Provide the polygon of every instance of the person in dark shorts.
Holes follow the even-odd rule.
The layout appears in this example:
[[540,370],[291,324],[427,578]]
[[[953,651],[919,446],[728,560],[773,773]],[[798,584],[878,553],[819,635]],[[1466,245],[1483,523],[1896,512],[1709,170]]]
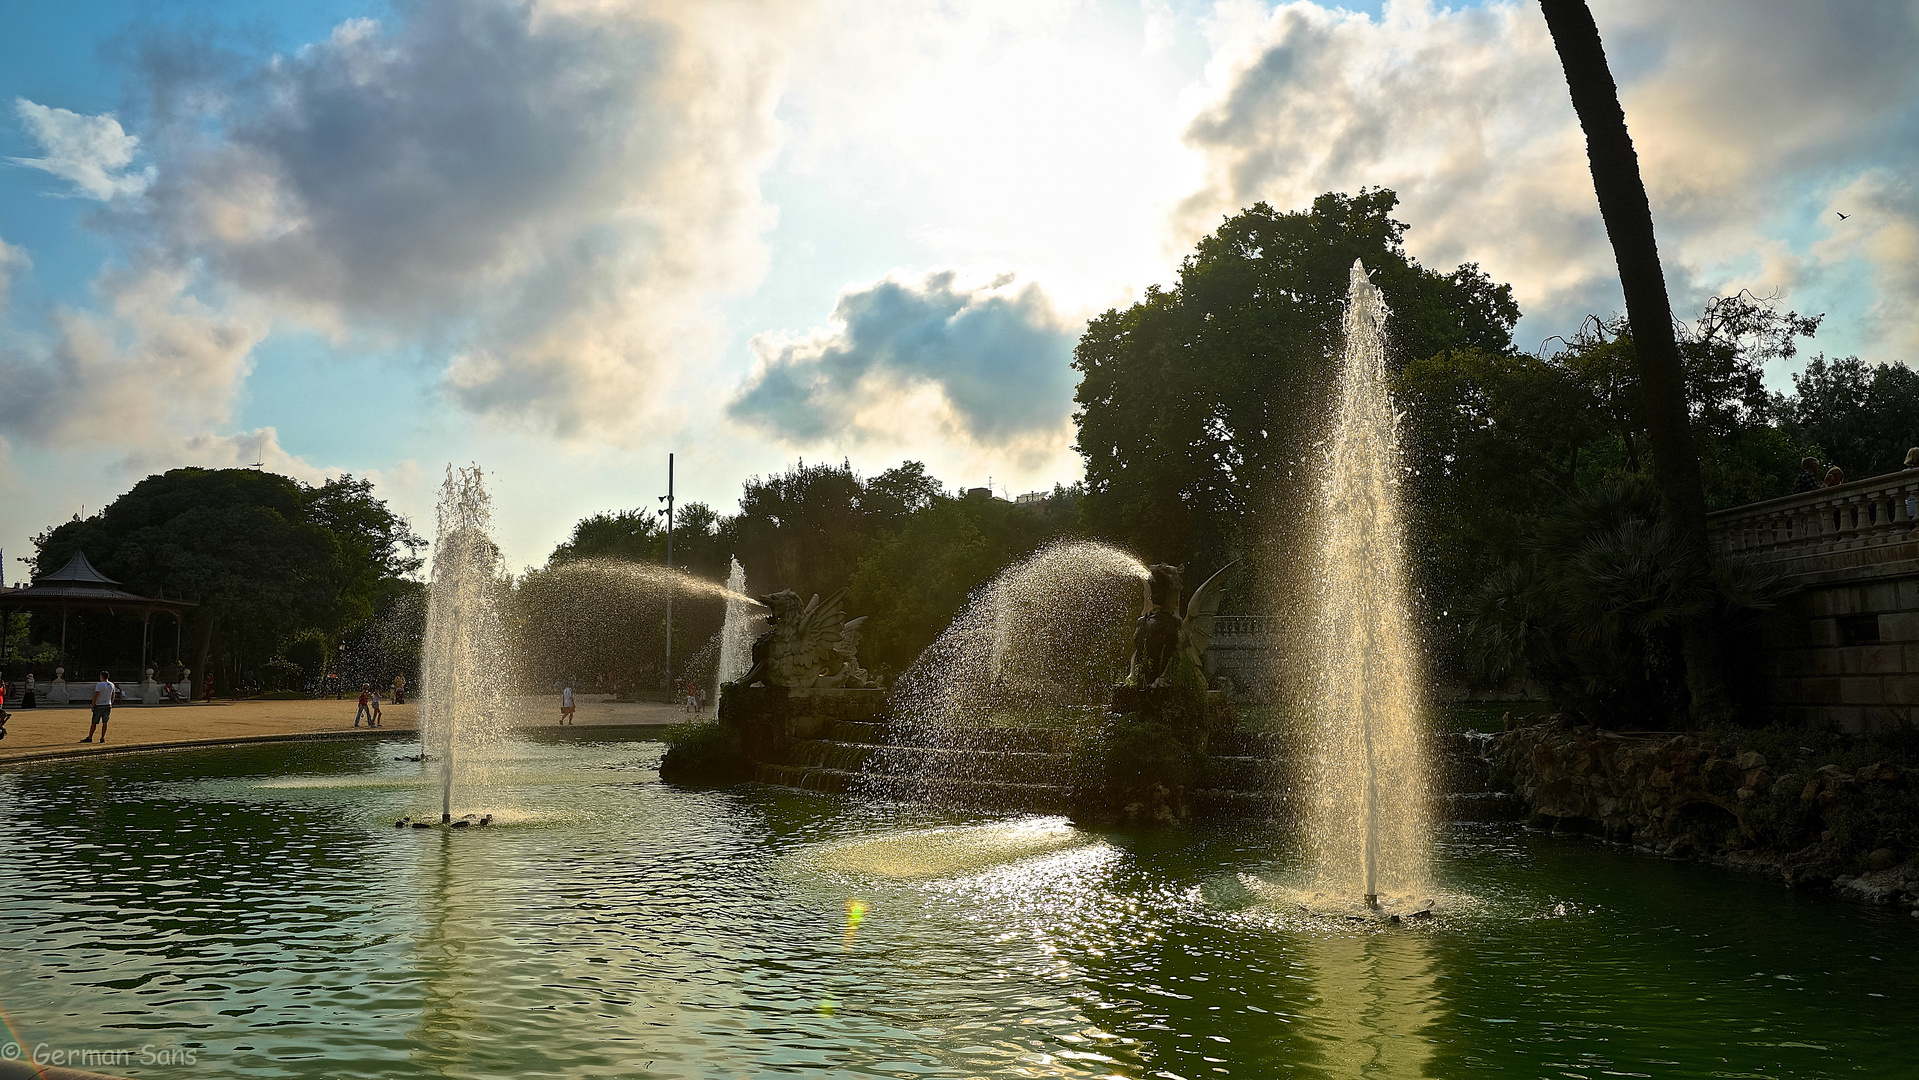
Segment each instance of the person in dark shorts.
[[100,742],[104,744],[107,740],[107,728],[114,699],[121,694],[117,685],[111,681],[109,671],[102,670],[99,674],[99,681],[94,684],[92,695],[92,712],[89,735],[79,742],[86,743],[93,742],[94,730],[98,730]]
[[560,724],[571,724],[575,713],[574,694],[570,685],[563,689],[561,699],[561,717]]

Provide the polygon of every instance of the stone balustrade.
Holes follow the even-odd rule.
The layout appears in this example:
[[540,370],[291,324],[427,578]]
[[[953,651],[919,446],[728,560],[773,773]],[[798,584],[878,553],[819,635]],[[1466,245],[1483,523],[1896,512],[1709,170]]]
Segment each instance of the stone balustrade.
[[1213,631],[1215,641],[1221,638],[1247,638],[1271,636],[1278,633],[1280,620],[1277,616],[1220,615],[1215,617]]
[[1919,468],[1709,513],[1707,524],[1709,538],[1720,553],[1768,564],[1776,571],[1786,573],[1816,573],[1911,557],[1910,549],[1919,539]]

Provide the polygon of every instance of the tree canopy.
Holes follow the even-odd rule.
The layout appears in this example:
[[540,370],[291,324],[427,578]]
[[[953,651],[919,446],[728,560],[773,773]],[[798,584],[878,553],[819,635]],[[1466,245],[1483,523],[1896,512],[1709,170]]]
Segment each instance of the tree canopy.
[[[406,578],[420,568],[422,542],[407,522],[373,494],[372,482],[348,475],[316,485],[259,470],[181,468],[145,478],[95,516],[59,524],[36,537],[35,574],[55,571],[81,550],[102,571],[138,593],[198,601],[189,623],[200,640],[189,665],[204,669],[215,649],[256,670],[293,640],[309,632],[336,639],[365,626],[378,611],[414,587]],[[125,631],[102,625],[93,646],[121,648],[115,637]],[[216,672],[222,681],[243,676],[246,669],[231,665]]]
[[[1395,365],[1455,348],[1506,354],[1519,313],[1507,285],[1495,283],[1471,263],[1446,273],[1422,267],[1403,250],[1406,225],[1390,216],[1398,197],[1385,188],[1325,195],[1306,211],[1279,212],[1263,202],[1226,220],[1182,265],[1176,287],[1150,290],[1139,303],[1092,319],[1075,352],[1074,366],[1083,374],[1077,394],[1078,447],[1086,468],[1084,522],[1093,533],[1120,541],[1150,560],[1220,565],[1248,541],[1239,528],[1251,517],[1268,517],[1280,526],[1299,513],[1288,497],[1313,482],[1310,455],[1321,433],[1350,267],[1362,259],[1388,303]],[[1262,505],[1273,497],[1288,504],[1284,509]]]

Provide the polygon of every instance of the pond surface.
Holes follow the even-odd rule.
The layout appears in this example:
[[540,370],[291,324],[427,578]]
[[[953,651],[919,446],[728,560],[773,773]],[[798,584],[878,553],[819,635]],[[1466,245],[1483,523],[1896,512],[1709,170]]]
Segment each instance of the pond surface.
[[504,824],[455,832],[394,830],[393,819],[437,805],[407,742],[281,744],[126,757],[0,771],[0,1045],[134,1077],[750,1077],[792,1075],[931,1077],[1816,1077],[1913,1075],[1912,1011],[1919,997],[1919,920],[1790,893],[1773,882],[1505,828],[1455,827],[1438,846],[1439,919],[1383,931],[1303,914],[1273,886],[1296,872],[1261,828],[1092,833],[1057,819],[1010,819],[871,805],[760,787],[695,792],[659,784],[657,742],[514,742],[498,765]]

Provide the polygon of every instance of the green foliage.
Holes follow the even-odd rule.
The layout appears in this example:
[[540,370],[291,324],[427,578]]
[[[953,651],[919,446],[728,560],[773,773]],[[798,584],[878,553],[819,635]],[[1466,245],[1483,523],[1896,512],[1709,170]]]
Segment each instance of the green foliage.
[[[55,571],[80,550],[103,572],[140,594],[197,600],[200,606],[188,616],[189,638],[198,636],[204,651],[235,658],[230,668],[216,666],[221,682],[272,661],[283,644],[310,632],[335,640],[366,625],[378,611],[410,587],[405,577],[420,569],[422,540],[372,492],[371,482],[346,475],[317,486],[258,470],[185,468],[145,478],[94,517],[61,524],[36,537],[35,573]],[[138,656],[138,626],[133,626],[130,650],[125,627],[95,621],[91,638],[70,639],[70,652]],[[181,658],[204,670],[193,655]]]
[[1353,260],[1362,258],[1392,308],[1390,333],[1401,358],[1429,356],[1455,347],[1505,353],[1518,312],[1509,292],[1469,264],[1447,274],[1419,267],[1400,245],[1406,226],[1389,216],[1398,198],[1386,189],[1354,195],[1324,194],[1309,211],[1281,213],[1262,203],[1227,220],[1186,259],[1173,290],[1150,289],[1138,304],[1094,318],[1076,349],[1079,448],[1086,466],[1085,524],[1095,535],[1116,539],[1148,560],[1220,566],[1243,541],[1241,525],[1263,508],[1260,498],[1288,500],[1267,522],[1286,544],[1301,517],[1288,497],[1310,483],[1312,454],[1332,382],[1331,357]]
[[1817,355],[1793,379],[1795,394],[1785,409],[1790,430],[1797,442],[1822,449],[1821,460],[1838,465],[1851,480],[1902,470],[1906,449],[1919,444],[1919,428],[1913,419],[1919,415],[1919,372],[1902,364],[1867,364],[1853,357],[1830,360]]
[[729,783],[745,778],[751,773],[743,758],[737,731],[712,719],[675,724],[663,735],[668,748],[660,765],[661,780],[677,783]]
[[[1679,620],[1690,610],[1654,579],[1670,570],[1672,534],[1660,531],[1649,481],[1653,464],[1642,422],[1633,343],[1624,319],[1592,320],[1548,355],[1530,356],[1456,348],[1405,364],[1395,389],[1406,411],[1414,536],[1422,590],[1438,619],[1438,667],[1470,679],[1529,669],[1551,671],[1566,704],[1589,710],[1608,697],[1645,707],[1652,683],[1620,698],[1612,672],[1624,657],[1596,642],[1614,632],[1554,637],[1541,628],[1570,618],[1564,603],[1568,582],[1637,578],[1640,588],[1668,592],[1663,601],[1641,593],[1629,608]],[[1785,406],[1763,387],[1763,367],[1788,359],[1819,323],[1743,293],[1709,302],[1698,320],[1679,331],[1678,346],[1688,379],[1688,406],[1709,506],[1733,505],[1787,494],[1807,444],[1778,418]],[[1559,566],[1574,549],[1542,551],[1534,541],[1541,524],[1569,518],[1575,505],[1607,491],[1641,490],[1641,527],[1609,523],[1608,538],[1584,538],[1584,571]],[[1634,677],[1665,684],[1681,677],[1663,631],[1649,634],[1630,652]],[[1565,697],[1565,688],[1593,679],[1592,692]],[[1486,661],[1530,655],[1531,664]],[[1462,639],[1468,627],[1476,627],[1477,641]]]
[[882,533],[864,553],[851,580],[846,608],[855,615],[868,614],[861,647],[862,662],[876,675],[891,676],[904,670],[964,606],[970,593],[993,578],[1010,563],[1029,554],[1043,544],[1062,535],[1073,521],[1070,499],[1036,512],[1024,506],[979,496],[953,498],[938,494],[901,521],[899,528]]
[[1596,720],[1640,726],[1683,725],[1685,713],[1678,634],[1685,622],[1705,616],[1731,629],[1771,606],[1771,583],[1738,567],[1708,569],[1687,558],[1664,519],[1651,484],[1642,478],[1606,484],[1589,494],[1576,495],[1528,525],[1520,537],[1521,555],[1489,576],[1469,599],[1465,632],[1468,669],[1482,685],[1501,685],[1525,677],[1541,685],[1559,706]]

